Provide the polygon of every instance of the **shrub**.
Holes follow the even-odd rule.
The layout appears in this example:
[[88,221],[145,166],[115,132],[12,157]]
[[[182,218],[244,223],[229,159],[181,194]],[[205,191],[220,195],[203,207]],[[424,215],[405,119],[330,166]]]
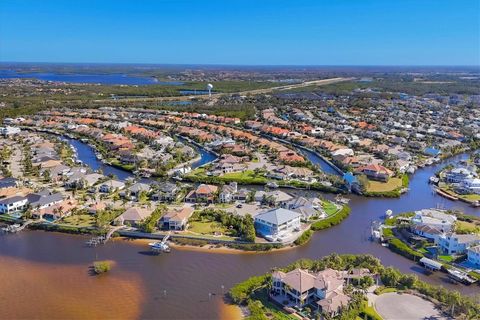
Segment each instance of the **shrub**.
[[423,256],[422,254],[410,248],[409,246],[399,239],[395,238],[388,240],[389,247],[391,250],[399,254],[412,260],[416,260],[422,258]]
[[350,213],[350,207],[345,205],[339,212],[334,215],[322,220],[316,222],[311,225],[311,230],[316,231],[325,229],[338,224],[346,218]]
[[106,261],[95,261],[93,264],[93,269],[96,275],[108,272],[111,268],[110,262]]
[[294,241],[294,244],[297,245],[302,245],[306,243],[310,240],[313,233],[314,232],[310,230],[306,230],[301,236]]
[[266,284],[270,279],[270,275],[266,274],[266,275],[252,277],[247,280],[236,285],[229,290],[229,295],[234,303],[239,304],[244,304],[252,293],[255,290],[261,287]]

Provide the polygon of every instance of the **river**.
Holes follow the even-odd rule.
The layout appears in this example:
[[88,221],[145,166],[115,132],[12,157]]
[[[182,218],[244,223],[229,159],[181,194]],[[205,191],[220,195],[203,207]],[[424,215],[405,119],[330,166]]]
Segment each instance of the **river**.
[[46,81],[50,81],[72,83],[104,84],[109,85],[154,85],[177,86],[183,85],[185,83],[178,81],[160,81],[154,77],[138,76],[114,73],[105,74],[85,73],[80,74],[72,73],[35,72],[25,73],[20,73],[13,70],[0,70],[0,79],[36,79]]
[[[398,199],[365,198],[349,194],[352,214],[338,226],[315,233],[311,241],[304,246],[282,252],[243,254],[209,253],[174,248],[170,254],[150,256],[145,241],[118,239],[97,248],[84,248],[85,237],[38,231],[27,231],[19,234],[0,237],[0,295],[2,303],[0,318],[125,318],[200,319],[231,319],[239,317],[235,309],[228,309],[223,302],[222,293],[235,284],[253,275],[261,275],[276,266],[283,266],[301,258],[318,258],[331,253],[369,253],[381,259],[383,264],[392,265],[404,272],[416,273],[420,279],[468,294],[478,293],[478,286],[454,285],[446,281],[446,275],[438,273],[426,277],[416,264],[367,239],[371,220],[381,217],[388,208],[397,213],[441,205],[446,208],[459,209],[470,214],[480,215],[480,210],[473,208],[462,202],[453,202],[433,194],[427,182],[428,178],[444,164],[421,169],[411,177],[410,191]],[[110,274],[94,277],[88,274],[88,266],[96,259],[111,259],[115,264]],[[97,159],[79,145],[75,145],[80,159],[85,163],[94,166]],[[467,156],[462,155],[449,160],[456,161]]]

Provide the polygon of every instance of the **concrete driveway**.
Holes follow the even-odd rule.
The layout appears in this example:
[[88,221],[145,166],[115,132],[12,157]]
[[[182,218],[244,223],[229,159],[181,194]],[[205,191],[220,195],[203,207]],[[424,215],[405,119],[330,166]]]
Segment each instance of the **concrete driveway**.
[[375,299],[375,308],[380,315],[386,320],[442,320],[451,319],[443,317],[435,307],[435,305],[428,301],[414,295],[393,293],[386,293],[379,296]]

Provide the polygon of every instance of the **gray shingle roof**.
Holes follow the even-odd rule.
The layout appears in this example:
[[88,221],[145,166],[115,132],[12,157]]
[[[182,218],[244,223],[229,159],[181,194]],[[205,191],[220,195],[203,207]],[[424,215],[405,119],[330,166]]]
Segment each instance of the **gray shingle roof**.
[[276,225],[280,225],[284,223],[293,219],[301,216],[299,213],[289,210],[282,208],[276,208],[278,209],[273,209],[263,213],[261,213],[254,218],[259,219]]

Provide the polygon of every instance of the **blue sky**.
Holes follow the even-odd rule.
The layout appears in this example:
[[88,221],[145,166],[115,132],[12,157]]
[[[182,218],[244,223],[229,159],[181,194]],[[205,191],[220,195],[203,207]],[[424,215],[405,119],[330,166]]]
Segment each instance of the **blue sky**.
[[0,0],[0,61],[53,62],[154,63],[191,64],[304,65],[480,65],[480,0],[339,0],[324,1],[242,0],[206,1],[168,0],[64,1],[40,0]]

